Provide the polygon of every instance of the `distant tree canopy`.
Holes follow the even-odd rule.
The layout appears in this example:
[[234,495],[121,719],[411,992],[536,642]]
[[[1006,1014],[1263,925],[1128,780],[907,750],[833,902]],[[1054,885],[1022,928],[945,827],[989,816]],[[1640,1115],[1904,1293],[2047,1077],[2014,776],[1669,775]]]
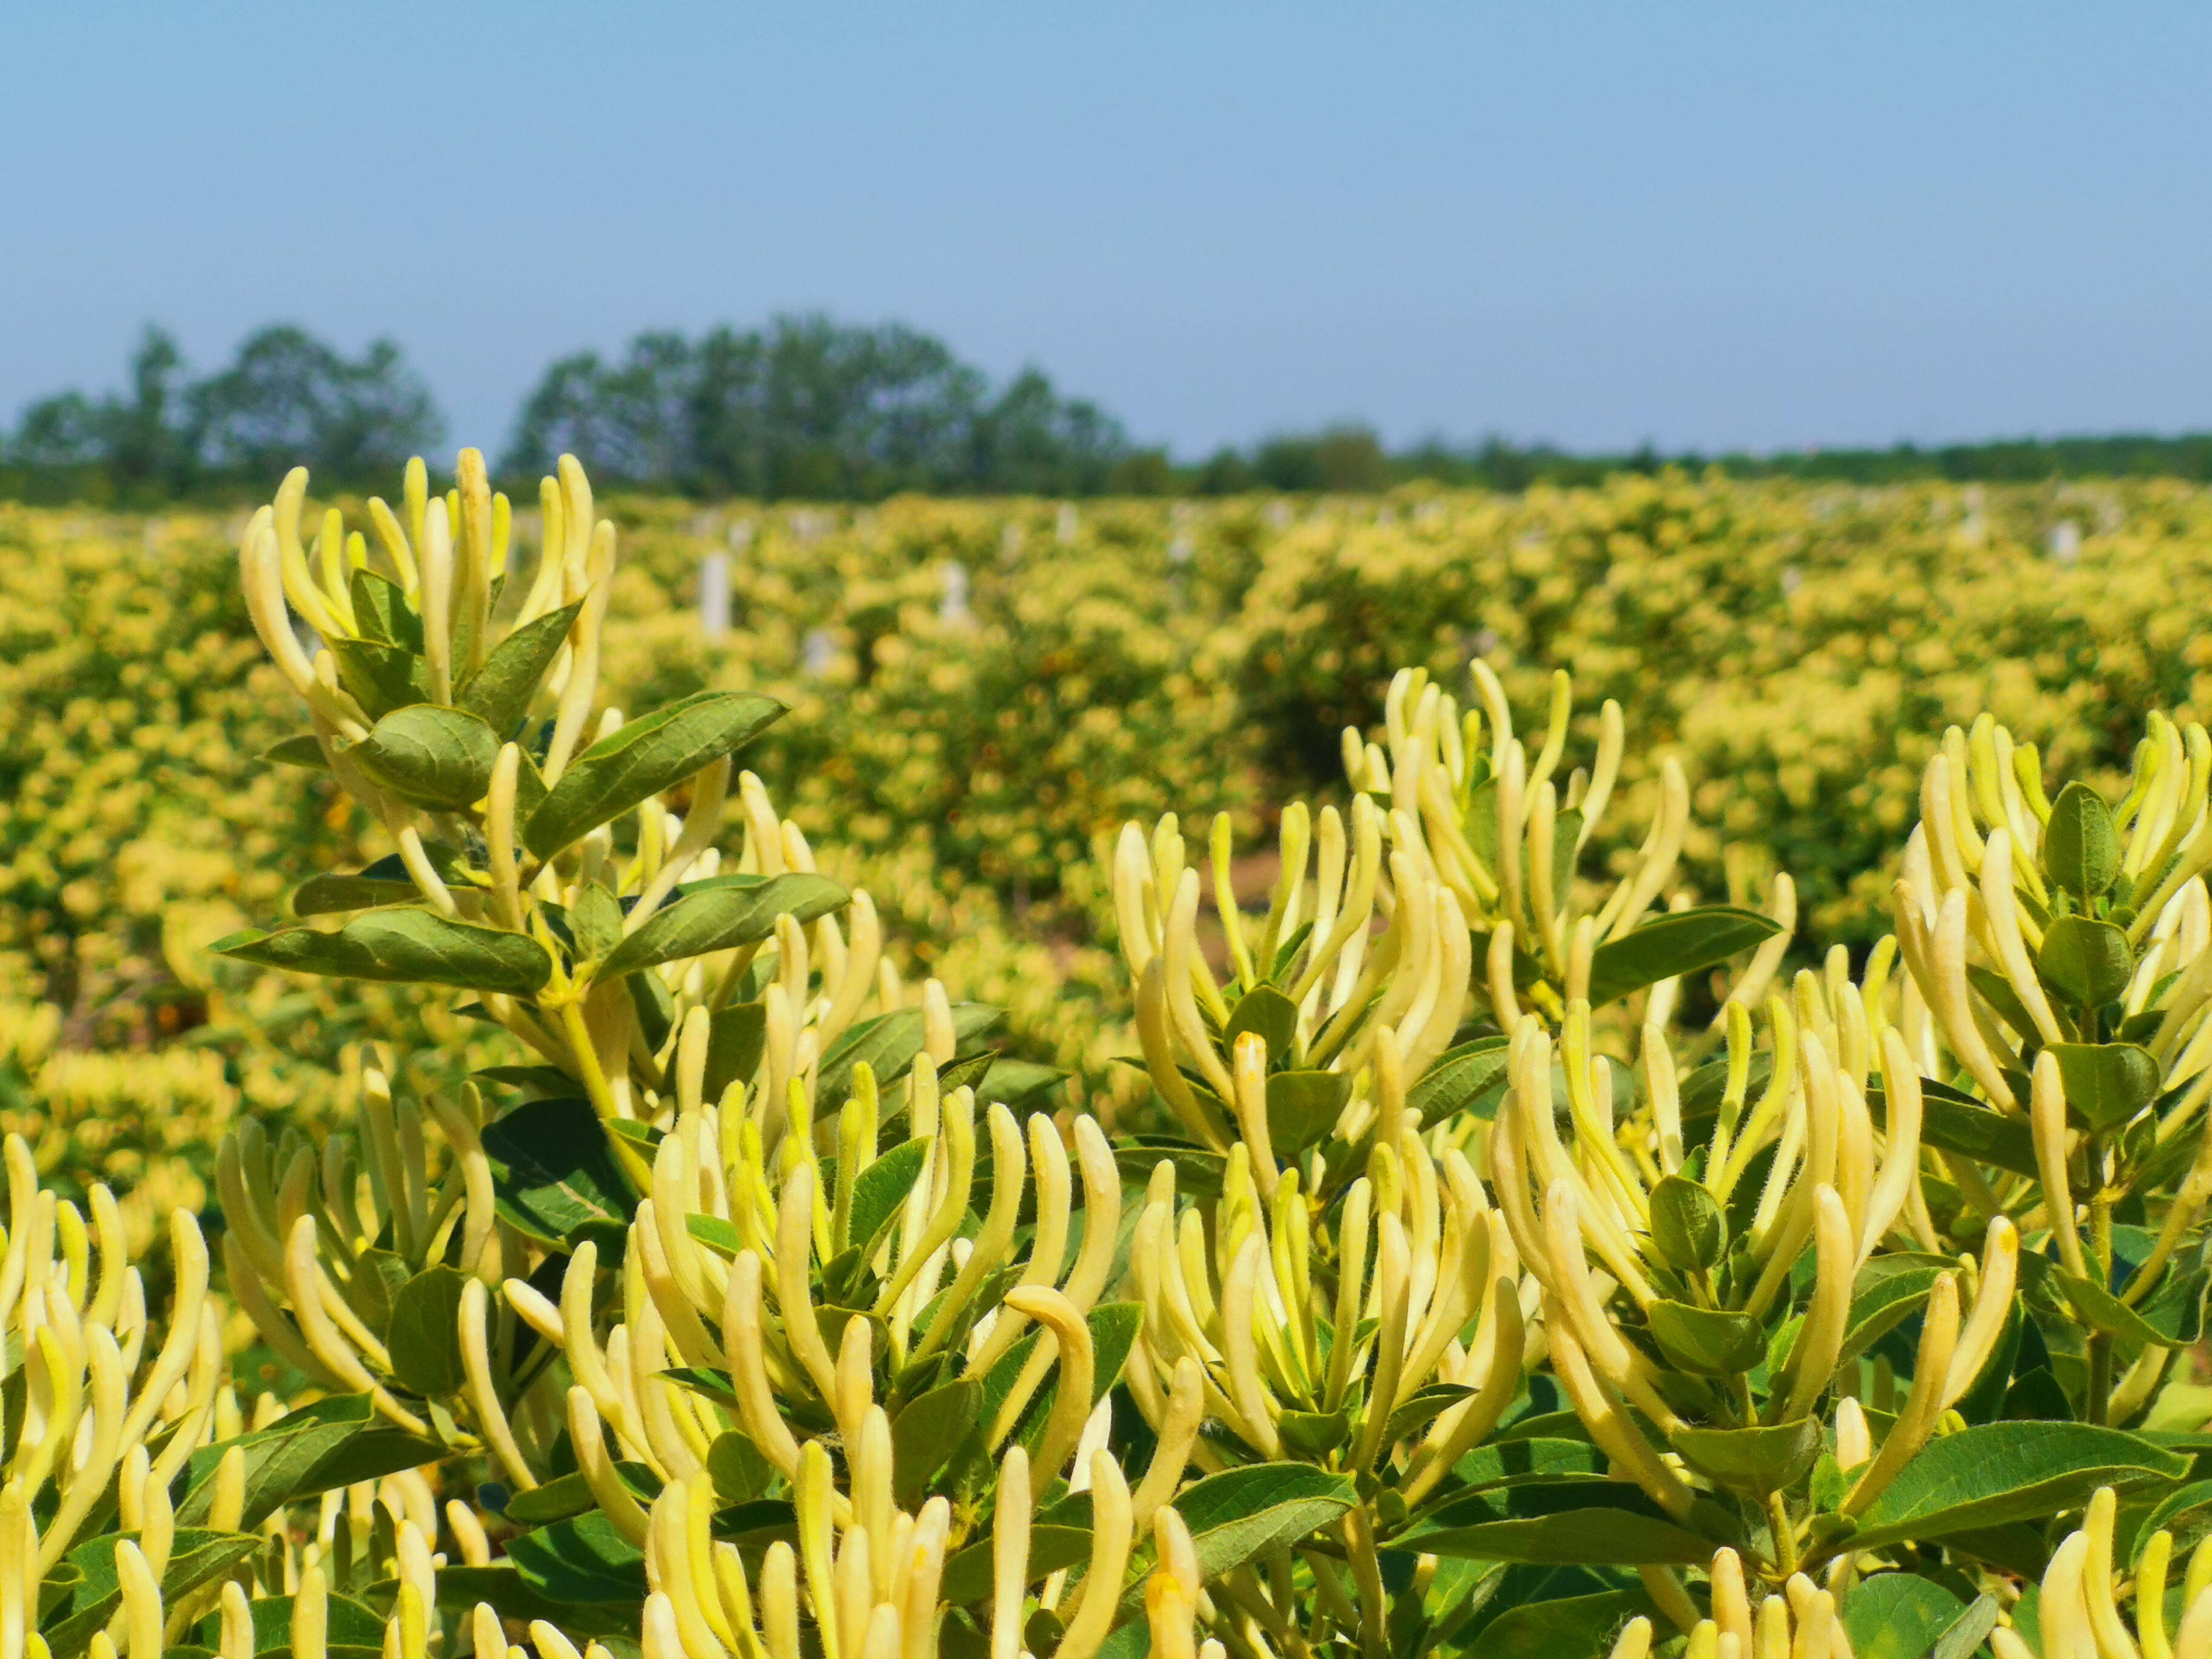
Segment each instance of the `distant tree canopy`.
[[[640,333],[617,358],[584,351],[552,362],[521,405],[501,470],[522,485],[572,452],[603,482],[706,497],[873,499],[894,493],[1081,495],[1372,491],[1415,479],[1510,491],[1668,467],[1870,484],[1924,479],[2020,481],[2064,477],[2158,475],[2212,482],[2212,435],[2124,435],[1761,453],[1580,453],[1492,436],[1469,446],[1431,438],[1395,453],[1358,422],[1281,434],[1187,465],[1132,443],[1120,422],[1091,401],[1066,396],[1034,368],[999,386],[935,337],[897,323],[859,326],[811,314],[779,317],[762,328]],[[276,474],[304,462],[325,488],[384,488],[406,457],[438,449],[446,425],[427,386],[393,342],[378,339],[354,359],[297,326],[279,324],[249,335],[226,368],[193,379],[173,337],[149,325],[131,358],[124,389],[96,397],[72,390],[33,402],[0,437],[0,498],[145,507],[182,498],[258,498]]]
[[236,486],[265,489],[270,476],[301,462],[339,485],[384,481],[407,457],[442,442],[445,427],[429,392],[392,342],[379,339],[354,361],[295,325],[264,327],[245,339],[228,368],[192,381],[174,338],[157,327],[147,329],[130,362],[127,391],[96,398],[73,391],[41,399],[27,408],[16,430],[0,447],[0,495],[141,504]]
[[845,326],[819,316],[778,318],[764,330],[717,329],[693,341],[673,332],[641,333],[614,362],[586,351],[555,362],[525,403],[504,466],[517,475],[541,471],[561,453],[574,453],[595,475],[710,495],[873,497],[900,490],[1092,494],[1109,487],[1131,448],[1121,426],[1090,402],[1063,398],[1042,373],[1028,369],[999,391],[938,339],[899,325]]

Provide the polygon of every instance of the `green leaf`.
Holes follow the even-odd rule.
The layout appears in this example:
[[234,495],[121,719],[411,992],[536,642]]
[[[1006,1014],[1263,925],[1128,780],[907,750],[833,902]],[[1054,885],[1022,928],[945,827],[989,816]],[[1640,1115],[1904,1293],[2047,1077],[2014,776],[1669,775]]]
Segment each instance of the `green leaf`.
[[583,603],[581,599],[516,629],[494,650],[480,669],[462,684],[456,700],[459,707],[481,717],[495,732],[503,736],[514,732],[523,720],[546,670],[551,666]]
[[708,691],[686,697],[628,724],[574,757],[524,825],[523,842],[540,860],[550,857],[593,830],[744,745],[787,711],[780,702],[754,694]]
[[702,1098],[718,1103],[732,1083],[749,1083],[756,1073],[765,1047],[765,1004],[753,1001],[717,1010],[710,1015],[710,1030]]
[[1985,1592],[1969,1606],[1942,1632],[1930,1651],[1929,1659],[1969,1659],[1981,1649],[1999,1618],[2000,1604],[1996,1595]]
[[527,1583],[556,1602],[633,1606],[642,1602],[647,1592],[643,1553],[629,1542],[604,1515],[595,1510],[574,1519],[554,1523],[507,1540],[506,1552]]
[[1345,1443],[1350,1433],[1350,1417],[1341,1409],[1326,1413],[1290,1410],[1283,1411],[1275,1425],[1284,1443],[1291,1449],[1319,1460]]
[[1757,1496],[1790,1488],[1809,1471],[1823,1446],[1820,1424],[1808,1418],[1779,1425],[1729,1429],[1683,1427],[1669,1437],[1673,1445],[1690,1467],[1729,1489]]
[[2081,1504],[2101,1485],[2124,1490],[2183,1480],[2190,1470],[2190,1459],[2132,1434],[2087,1424],[2050,1421],[1998,1421],[1934,1439],[1908,1462],[1863,1517],[1851,1547],[1862,1551],[1902,1540],[1924,1540],[1996,1527],[2016,1520],[2040,1520]]
[[[301,919],[415,901],[422,896],[396,853],[377,860],[354,874],[326,873],[311,877],[295,891],[291,906],[294,915]],[[422,849],[433,870],[450,886],[472,886],[473,873],[459,850],[442,842],[424,842]]]
[[637,1200],[614,1159],[605,1129],[588,1100],[562,1097],[522,1103],[485,1127],[481,1141],[492,1167],[500,1215],[528,1236],[549,1243],[563,1244],[580,1229],[599,1224],[626,1229]]
[[460,1627],[477,1604],[488,1605],[505,1620],[525,1624],[542,1620],[574,1637],[628,1637],[634,1642],[639,1632],[639,1607],[617,1603],[589,1605],[561,1602],[549,1596],[509,1564],[477,1567],[448,1565],[439,1568],[434,1580],[438,1605],[448,1611],[449,1628]]
[[1224,1155],[1174,1137],[1133,1135],[1118,1139],[1115,1144],[1115,1165],[1126,1180],[1139,1185],[1147,1182],[1159,1162],[1174,1164],[1178,1194],[1195,1198],[1218,1197],[1222,1191],[1227,1160]]
[[2078,781],[2066,784],[2053,804],[2043,841],[2043,865],[2056,884],[2084,901],[2100,896],[2110,888],[2119,872],[2122,848],[2109,807],[2091,788]]
[[[2032,1130],[2026,1116],[2009,1116],[1960,1091],[1928,1079],[1922,1079],[1923,1111],[1921,1138],[1926,1145],[1965,1155],[1973,1161],[2032,1176],[2038,1173]],[[1881,1103],[1887,1121],[1886,1097],[1878,1084],[1869,1086],[1869,1106]]]
[[1340,1116],[1352,1092],[1352,1079],[1349,1073],[1328,1071],[1280,1072],[1267,1079],[1266,1105],[1271,1149],[1279,1161],[1291,1160],[1326,1137]]
[[[903,1009],[849,1026],[823,1055],[819,1064],[816,1109],[818,1120],[840,1109],[851,1094],[853,1067],[864,1061],[870,1066],[879,1088],[902,1079],[923,1047],[923,1018],[919,1009]],[[966,1001],[951,1006],[957,1042],[963,1046],[999,1022],[1002,1012],[985,1005]]]
[[[332,1592],[325,1597],[326,1653],[381,1654],[385,1628],[383,1620],[363,1602]],[[296,1597],[287,1595],[263,1597],[249,1601],[252,1654],[289,1653],[292,1647],[291,1627]],[[202,1621],[197,1632],[219,1650],[221,1616],[216,1613]],[[167,1659],[175,1659],[179,1649],[167,1649]]]
[[2135,1346],[2163,1344],[2168,1340],[2104,1286],[2091,1279],[2069,1274],[2053,1267],[2048,1273],[2083,1322],[2093,1328],[2118,1336]]
[[1407,1092],[1407,1106],[1423,1125],[1431,1127],[1474,1107],[1480,1097],[1504,1078],[1510,1060],[1510,1039],[1503,1036],[1480,1038],[1451,1048],[1437,1059]]
[[[137,1540],[137,1533],[112,1533],[95,1537],[71,1549],[64,1559],[82,1574],[74,1589],[70,1615],[41,1632],[52,1659],[78,1659],[121,1604],[121,1590],[114,1559],[116,1545],[126,1538]],[[180,1526],[173,1532],[167,1564],[160,1578],[164,1606],[174,1607],[193,1590],[222,1577],[263,1548],[264,1540],[256,1534],[213,1531]]]
[[325,641],[337,665],[340,685],[358,703],[374,723],[399,708],[427,702],[431,696],[427,665],[419,653],[386,642],[340,638]]
[[1059,1067],[995,1055],[985,1057],[988,1062],[976,1092],[980,1104],[1004,1103],[1012,1108],[1023,1108],[1072,1075]]
[[[1093,1374],[1090,1404],[1095,1407],[1119,1380],[1142,1322],[1142,1305],[1134,1302],[1111,1302],[1096,1305],[1086,1316],[1085,1322],[1093,1348]],[[1041,1439],[1051,1407],[1056,1399],[1061,1376],[1056,1364],[1048,1382],[1041,1388],[1025,1412],[1018,1437],[1033,1452]],[[990,1400],[978,1419],[988,1422],[995,1413],[999,1401]]]
[[1593,1659],[1609,1651],[1620,1631],[1635,1617],[1662,1617],[1645,1591],[1628,1589],[1526,1602],[1512,1607],[1484,1626],[1470,1652],[1479,1653],[1481,1659]]
[[1235,1005],[1223,1034],[1222,1048],[1232,1057],[1238,1037],[1248,1030],[1263,1037],[1270,1066],[1282,1063],[1294,1043],[1298,1017],[1298,1006],[1283,992],[1264,982],[1246,992]]
[[542,988],[551,974],[552,960],[536,941],[520,934],[451,920],[419,908],[371,911],[329,933],[310,928],[289,928],[270,933],[249,928],[217,940],[208,947],[214,953],[264,966],[342,978],[404,983],[432,984],[528,998]]
[[458,1393],[465,1382],[459,1321],[463,1292],[470,1277],[449,1267],[438,1264],[409,1279],[395,1297],[386,1341],[395,1377],[409,1389],[427,1398]]
[[1947,1631],[1966,1612],[1966,1605],[1957,1595],[1929,1579],[1906,1573],[1879,1573],[1861,1583],[1844,1597],[1839,1610],[1856,1659],[1926,1659]]
[[803,925],[844,905],[850,896],[844,888],[817,874],[789,873],[771,878],[746,877],[720,878],[687,887],[680,896],[658,911],[611,951],[600,963],[596,978],[606,981],[645,967],[757,943],[774,935],[777,917],[788,915]]
[[2048,1046],[2060,1069],[2068,1107],[2092,1128],[2102,1130],[2124,1124],[2159,1095],[2160,1080],[2159,1065],[2148,1050],[2131,1043],[2057,1043]]
[[1765,1351],[1765,1334],[1757,1321],[1741,1312],[1707,1309],[1667,1299],[1657,1299],[1645,1311],[1650,1334],[1670,1360],[1686,1370],[1710,1376],[1731,1376],[1748,1371],[1757,1365]]
[[921,1174],[929,1143],[916,1138],[901,1144],[863,1169],[854,1182],[848,1239],[866,1255],[896,1215]]
[[376,573],[364,568],[353,570],[348,585],[356,625],[362,636],[420,653],[424,645],[422,618],[408,604],[403,587]]
[[903,1509],[918,1510],[931,1478],[944,1466],[976,1419],[982,1390],[981,1380],[968,1377],[922,1394],[905,1407],[892,1423],[894,1498]]
[[[1034,1523],[1030,1527],[1025,1583],[1035,1583],[1054,1571],[1085,1564],[1091,1557],[1092,1534],[1087,1528]],[[939,1599],[952,1606],[968,1606],[990,1596],[994,1585],[994,1540],[988,1534],[946,1560],[939,1583]]]
[[175,1510],[179,1525],[193,1526],[204,1521],[210,1511],[220,1460],[234,1447],[243,1448],[246,1462],[245,1499],[241,1524],[250,1530],[285,1504],[338,1487],[440,1460],[444,1447],[385,1425],[367,1394],[331,1396],[290,1413],[264,1428],[198,1449],[186,1462],[185,1494]]
[[1664,1261],[1682,1272],[1712,1268],[1726,1256],[1728,1238],[1724,1213],[1709,1190],[1701,1184],[1676,1174],[1663,1177],[1653,1189],[1650,1201],[1651,1239]]
[[1479,1390],[1467,1384],[1432,1383],[1417,1390],[1393,1410],[1385,1425],[1382,1439],[1385,1446],[1395,1445],[1456,1404],[1474,1396]]
[[313,733],[301,733],[283,739],[262,751],[258,758],[265,763],[287,765],[304,769],[328,770],[328,762],[319,742]]
[[500,748],[499,738],[480,717],[459,709],[419,702],[393,710],[379,720],[365,739],[349,747],[345,753],[374,780],[405,801],[432,810],[467,810],[485,797]]
[[[622,943],[622,905],[599,883],[592,883],[575,896],[575,902],[568,908],[568,938],[575,941],[575,952],[580,963],[595,963]],[[611,972],[605,978],[616,978]],[[658,1049],[660,1044],[649,1044]]]
[[734,1224],[724,1218],[707,1214],[694,1213],[686,1217],[687,1231],[690,1237],[732,1261],[745,1248],[743,1236]]
[[2111,923],[2081,915],[2066,915],[2055,919],[2046,929],[2035,965],[2044,983],[2067,1001],[2085,1008],[2098,1008],[2118,997],[2126,988],[2133,969],[2133,957],[2124,931]]
[[1956,1269],[1956,1263],[1927,1255],[1899,1254],[1874,1259],[1863,1271],[1846,1316],[1845,1339],[1838,1361],[1856,1358],[1916,1311],[1926,1301],[1941,1273]]
[[1607,1455],[1587,1441],[1537,1437],[1526,1439],[1497,1442],[1468,1453],[1453,1467],[1453,1475],[1467,1487],[1475,1489],[1568,1476],[1603,1476],[1610,1467]]
[[1668,914],[1647,921],[1627,934],[1596,947],[1591,961],[1589,1000],[1595,1009],[1660,981],[1717,965],[1780,931],[1778,924],[1755,912],[1728,906],[1711,906]]
[[1273,1549],[1296,1543],[1352,1509],[1358,1498],[1352,1479],[1301,1463],[1275,1462],[1244,1466],[1200,1479],[1172,1500],[1190,1532],[1201,1578],[1212,1580]]
[[1616,1481],[1569,1480],[1468,1492],[1438,1506],[1383,1547],[1460,1558],[1559,1565],[1636,1565],[1657,1564],[1705,1565],[1712,1558],[1714,1541],[1686,1530],[1632,1486]]

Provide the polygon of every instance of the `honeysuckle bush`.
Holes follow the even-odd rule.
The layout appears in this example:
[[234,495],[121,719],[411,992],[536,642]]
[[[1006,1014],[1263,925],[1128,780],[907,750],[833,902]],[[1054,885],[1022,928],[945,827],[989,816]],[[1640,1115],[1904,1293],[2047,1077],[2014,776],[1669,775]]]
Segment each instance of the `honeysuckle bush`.
[[[265,821],[345,825],[319,858],[224,890],[246,920],[202,969],[241,1042],[300,997],[346,1046],[310,1110],[239,1087],[199,1121],[214,1243],[145,1164],[82,1163],[133,1081],[56,1070],[58,1013],[5,1027],[34,1115],[8,1150],[0,1530],[1,1656],[188,1650],[677,1655],[1526,1653],[2196,1655],[2212,1640],[2212,1479],[2185,1362],[2202,1322],[2212,739],[2154,714],[2128,781],[2075,780],[1990,720],[1925,738],[1888,936],[1788,972],[1798,916],[1790,875],[1711,856],[1728,817],[1616,662],[1541,681],[1420,653],[1343,742],[1317,728],[1342,793],[1276,809],[1265,907],[1242,902],[1249,823],[1217,816],[1198,854],[1175,817],[1125,828],[1080,902],[1110,914],[1136,1018],[1121,1070],[1158,1104],[1150,1123],[1081,1110],[1058,1073],[995,1044],[1000,1014],[901,965],[895,927],[912,919],[1058,1044],[1095,1056],[1115,1038],[1038,989],[1082,943],[981,940],[961,840],[870,826],[896,792],[861,778],[857,858],[778,810],[778,793],[835,815],[798,708],[693,671],[617,613],[648,602],[573,462],[517,514],[466,452],[444,497],[413,466],[392,504],[309,514],[303,474],[243,527],[240,590],[272,665],[254,685],[272,752]],[[1103,522],[913,514],[898,554],[968,552],[975,586],[1049,546],[1097,558],[1159,536],[1189,605],[1255,614],[1270,537],[1407,547],[1439,514],[1408,501],[1403,525],[1360,504]],[[879,580],[830,542],[785,520],[794,605]],[[1698,541],[1627,487],[1578,511],[1664,546]],[[897,639],[954,655],[960,630],[890,572]],[[1146,802],[1205,820],[1229,795],[1220,770]],[[938,659],[915,680],[975,705],[988,684]],[[167,1133],[161,1095],[124,1138]]]

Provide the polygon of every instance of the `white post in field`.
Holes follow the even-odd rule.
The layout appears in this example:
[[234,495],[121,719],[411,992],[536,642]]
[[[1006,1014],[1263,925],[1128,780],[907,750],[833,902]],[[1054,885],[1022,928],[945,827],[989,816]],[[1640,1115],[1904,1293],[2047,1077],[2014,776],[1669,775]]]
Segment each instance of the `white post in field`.
[[730,555],[719,550],[704,555],[699,565],[698,602],[702,636],[710,642],[726,639],[731,629],[732,592]]

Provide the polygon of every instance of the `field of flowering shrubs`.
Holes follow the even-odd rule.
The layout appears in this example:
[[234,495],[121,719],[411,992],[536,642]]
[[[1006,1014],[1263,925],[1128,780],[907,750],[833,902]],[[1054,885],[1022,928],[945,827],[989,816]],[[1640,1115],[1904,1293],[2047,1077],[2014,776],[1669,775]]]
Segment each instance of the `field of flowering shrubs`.
[[839,510],[597,499],[574,463],[510,504],[467,451],[445,496],[415,467],[384,501],[317,501],[295,472],[254,515],[132,519],[0,506],[0,1083],[9,1200],[0,1287],[0,1659],[198,1652],[694,1659],[1470,1654],[2212,1658],[2212,1395],[2197,1383],[2212,1186],[2212,753],[2199,606],[2212,587],[2212,496],[2175,484],[1852,490],[1632,476],[1593,490],[1183,502],[895,501]]

